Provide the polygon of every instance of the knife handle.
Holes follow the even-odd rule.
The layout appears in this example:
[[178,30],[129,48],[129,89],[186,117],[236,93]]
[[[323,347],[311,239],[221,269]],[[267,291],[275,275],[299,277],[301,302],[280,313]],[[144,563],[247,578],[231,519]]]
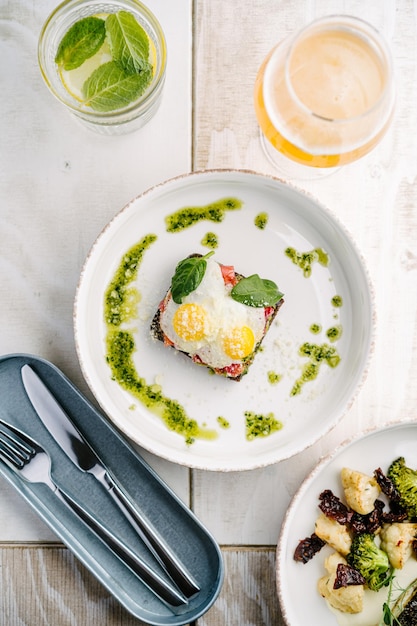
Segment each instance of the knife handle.
[[109,488],[108,492],[114,501],[143,541],[167,573],[173,580],[181,591],[189,598],[201,589],[191,575],[163,539],[145,518],[138,511],[115,481],[106,472],[106,478]]
[[106,527],[99,522],[83,507],[79,504],[68,494],[60,488],[56,487],[54,491],[58,498],[62,501],[83,520],[86,525],[129,567],[151,591],[167,604],[174,607],[178,607],[188,604],[188,600],[176,589],[168,583],[155,572],[121,540],[110,532]]

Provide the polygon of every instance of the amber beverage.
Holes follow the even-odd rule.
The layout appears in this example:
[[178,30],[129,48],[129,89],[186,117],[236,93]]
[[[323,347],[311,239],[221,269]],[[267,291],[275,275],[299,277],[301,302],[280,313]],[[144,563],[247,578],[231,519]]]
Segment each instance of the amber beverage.
[[348,163],[365,155],[378,143],[390,124],[394,107],[394,86],[391,56],[385,41],[373,27],[360,19],[347,16],[328,16],[315,21],[291,38],[277,45],[266,58],[259,70],[255,85],[255,109],[267,152],[272,157],[278,152],[301,164],[318,168],[330,168]]

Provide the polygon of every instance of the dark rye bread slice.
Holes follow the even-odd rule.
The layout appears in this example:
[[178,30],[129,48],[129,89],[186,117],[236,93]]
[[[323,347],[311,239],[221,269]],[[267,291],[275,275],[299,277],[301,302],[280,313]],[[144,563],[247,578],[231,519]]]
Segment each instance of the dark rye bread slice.
[[[171,292],[169,288],[159,306],[152,320],[150,328],[151,336],[155,339],[160,341],[191,359],[198,365],[204,366],[216,374],[230,379],[236,381],[240,381],[244,375],[246,375],[255,358],[268,331],[278,312],[284,301],[282,297],[274,306],[266,307],[268,313],[265,319],[265,327],[263,335],[259,341],[255,346],[251,354],[244,358],[241,363],[233,367],[233,365],[225,368],[214,368],[200,360],[196,360],[192,355],[175,347],[171,343],[166,341],[165,335],[160,325],[161,305],[171,297]],[[244,275],[234,272],[237,282],[246,277]],[[196,253],[189,256],[194,257],[203,256]]]

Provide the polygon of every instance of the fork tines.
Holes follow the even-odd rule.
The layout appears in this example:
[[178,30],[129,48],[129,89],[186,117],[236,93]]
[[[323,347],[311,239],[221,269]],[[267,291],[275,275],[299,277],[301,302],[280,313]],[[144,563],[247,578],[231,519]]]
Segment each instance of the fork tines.
[[11,462],[19,467],[23,467],[24,464],[35,455],[36,451],[28,442],[20,432],[9,424],[7,424],[2,420],[0,420],[0,456],[6,457]]

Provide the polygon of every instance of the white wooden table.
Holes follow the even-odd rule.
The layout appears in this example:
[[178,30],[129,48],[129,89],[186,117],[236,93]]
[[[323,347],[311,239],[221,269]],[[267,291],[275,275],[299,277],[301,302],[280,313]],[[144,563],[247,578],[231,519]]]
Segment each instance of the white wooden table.
[[[364,256],[374,285],[377,319],[375,350],[367,379],[353,406],[330,433],[297,457],[262,469],[237,473],[192,471],[143,453],[151,464],[210,529],[223,549],[226,571],[224,586],[214,606],[198,622],[198,626],[269,626],[282,624],[275,588],[275,548],[283,516],[295,490],[320,458],[356,432],[398,420],[417,418],[417,7],[413,0],[320,0],[147,0],[147,4],[159,18],[166,34],[169,53],[167,80],[162,106],[156,117],[140,133],[117,138],[98,137],[79,126],[48,93],[37,68],[36,49],[40,27],[57,2],[53,0],[19,0],[13,3],[0,2],[0,143],[0,354],[33,353],[52,361],[91,399],[75,354],[72,318],[74,293],[85,256],[101,229],[128,201],[156,183],[195,169],[236,168],[274,174],[262,151],[252,104],[252,90],[257,69],[266,52],[282,37],[320,14],[342,12],[363,16],[382,30],[392,47],[397,78],[398,99],[394,125],[384,140],[369,156],[322,180],[296,183],[331,209],[348,228]],[[56,625],[132,625],[137,623],[68,552],[7,483],[0,481],[0,624],[9,626]]]

